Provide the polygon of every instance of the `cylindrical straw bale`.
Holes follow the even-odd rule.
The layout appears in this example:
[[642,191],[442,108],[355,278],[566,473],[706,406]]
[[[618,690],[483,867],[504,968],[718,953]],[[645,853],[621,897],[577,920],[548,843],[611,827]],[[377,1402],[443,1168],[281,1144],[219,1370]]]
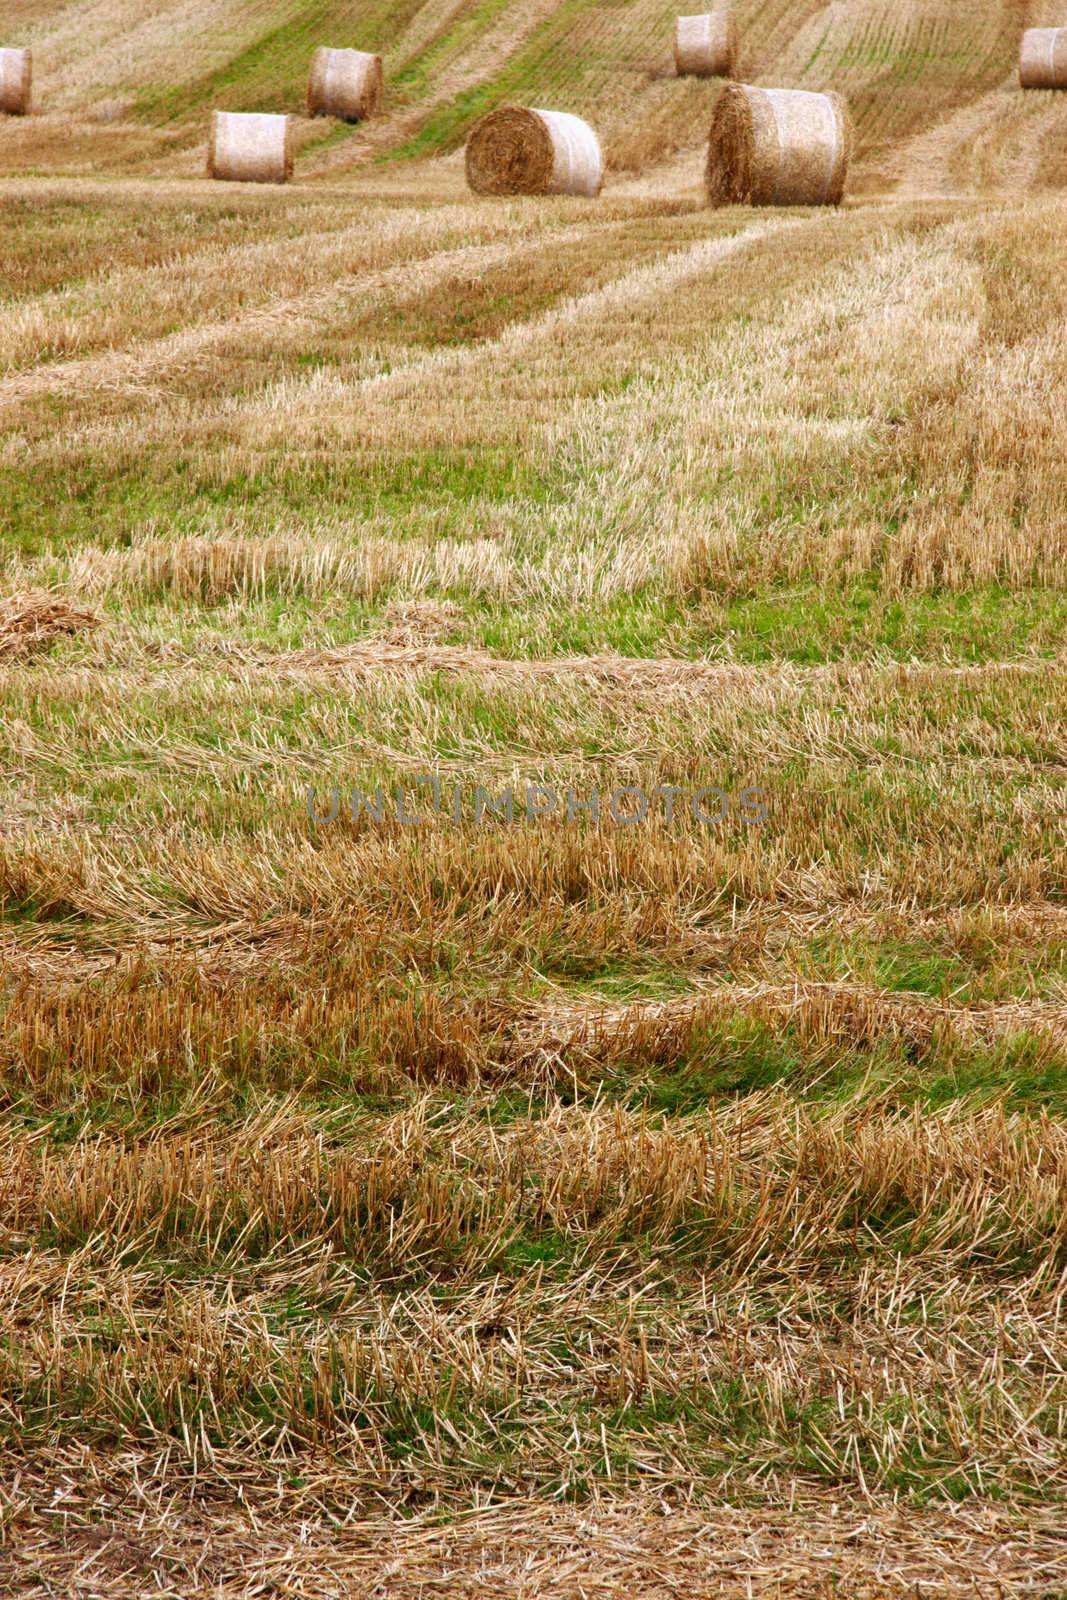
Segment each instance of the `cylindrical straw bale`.
[[675,65],[678,76],[719,77],[731,78],[735,75],[738,43],[737,25],[732,3],[705,14],[678,17],[676,21],[675,44]]
[[573,114],[540,109],[502,107],[487,114],[473,129],[466,144],[466,172],[469,186],[475,193],[489,195],[536,195],[563,194],[593,197],[599,194],[603,179],[603,160],[597,136],[589,125]]
[[32,76],[32,52],[27,48],[6,48],[0,48],[0,113],[15,115],[26,115],[30,108]]
[[355,49],[323,48],[316,49],[313,57],[308,90],[308,107],[311,114],[335,117],[350,122],[365,120],[381,109],[384,91],[382,57]]
[[208,155],[208,172],[211,177],[232,181],[271,183],[285,183],[292,174],[293,164],[291,121],[287,114],[235,113],[215,111],[212,116]]
[[748,204],[766,206],[839,204],[843,195],[851,151],[852,126],[846,102],[836,94],[730,85],[722,89],[710,130],[706,179],[710,205]]
[[1023,88],[1067,89],[1067,27],[1029,29],[1023,35],[1020,57],[1020,83]]

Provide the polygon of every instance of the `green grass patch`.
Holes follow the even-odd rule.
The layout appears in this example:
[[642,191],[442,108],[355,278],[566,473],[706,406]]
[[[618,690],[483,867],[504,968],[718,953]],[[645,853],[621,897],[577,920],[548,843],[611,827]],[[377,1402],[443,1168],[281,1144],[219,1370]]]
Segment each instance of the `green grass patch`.
[[[453,100],[430,114],[416,135],[380,158],[391,161],[408,159],[449,151],[457,146],[472,123],[494,107],[513,98],[520,103],[527,103],[527,92],[543,80],[546,68],[553,68],[552,78],[559,79],[560,52],[566,49],[565,41],[576,20],[590,8],[590,0],[563,0],[517,52],[505,62],[495,76],[455,96]],[[575,60],[576,74],[580,64]]]
[[[352,44],[353,18],[349,0],[312,0],[289,10],[286,20],[255,37],[211,72],[165,87],[153,87],[142,92],[135,102],[135,116],[156,124],[174,122],[225,99],[227,109],[284,112],[304,103],[313,51],[321,45]],[[399,0],[396,5],[384,0],[369,0],[359,19],[359,48],[379,51],[384,40],[392,39],[418,9],[418,0]]]
[[932,1113],[960,1101],[976,1107],[1001,1103],[1010,1111],[1067,1115],[1067,1055],[1024,1031],[989,1048],[940,1042],[924,1048],[890,1040],[876,1047],[814,1042],[790,1026],[776,1028],[738,1012],[711,1025],[697,1024],[684,1050],[650,1069],[647,1062],[621,1060],[601,1086],[634,1108],[645,1107],[665,1117],[694,1115],[721,1102],[771,1090],[783,1090],[806,1104],[836,1105],[858,1100],[898,1111],[919,1107]]
[[550,493],[549,485],[536,471],[502,449],[487,447],[367,459],[356,453],[338,458],[308,459],[264,458],[258,468],[233,470],[215,465],[209,456],[162,455],[127,464],[85,455],[43,474],[38,468],[0,467],[0,534],[8,553],[28,557],[91,544],[103,549],[127,546],[136,527],[161,526],[174,538],[211,532],[221,525],[258,531],[320,520],[326,509],[332,518],[393,518],[392,535],[404,537],[406,515],[437,513],[436,527],[444,534],[452,520],[466,527],[471,501],[504,502],[520,496],[535,504]]
[[1057,654],[1067,630],[1067,597],[1061,589],[1010,589],[996,584],[962,591],[921,592],[904,596],[885,596],[870,582],[838,591],[814,584],[729,601],[704,600],[700,622],[689,627],[691,645],[721,650],[727,643],[738,660],[756,663],[785,659],[800,664],[820,664],[876,652],[898,660],[945,659],[963,663],[1005,659],[1027,652]]

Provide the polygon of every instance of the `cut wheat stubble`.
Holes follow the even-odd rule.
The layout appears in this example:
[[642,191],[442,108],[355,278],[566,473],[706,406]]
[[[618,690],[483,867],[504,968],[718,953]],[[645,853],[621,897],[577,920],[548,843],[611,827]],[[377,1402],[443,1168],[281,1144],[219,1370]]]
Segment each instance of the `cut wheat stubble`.
[[[435,248],[423,218],[411,227],[406,217],[394,231],[403,249],[410,238],[412,255],[398,263],[375,266],[358,265],[296,294],[252,301],[217,321],[197,322],[174,332],[104,349],[94,354],[42,363],[0,378],[0,411],[45,394],[85,394],[90,391],[135,388],[140,394],[147,383],[178,377],[195,363],[210,359],[217,345],[237,340],[272,337],[278,329],[292,335],[301,322],[310,336],[342,309],[353,308],[375,296],[431,288],[448,275],[469,270],[488,270],[512,261],[518,264],[547,248],[583,237],[598,238],[626,227],[620,222],[561,223],[559,228],[541,230],[534,238],[521,238],[502,213],[485,243]],[[86,560],[98,560],[102,552],[88,545],[82,553]],[[226,263],[226,271],[244,271],[243,264]],[[390,244],[387,261],[394,260]]]
[[285,184],[293,174],[292,124],[288,115],[263,113],[236,113],[215,111],[212,115],[208,152],[207,169],[209,177],[225,181]]
[[711,986],[669,1001],[641,1001],[616,1006],[561,1002],[534,1007],[512,1027],[505,1059],[511,1067],[530,1066],[559,1057],[609,1061],[629,1052],[654,1053],[662,1049],[677,1050],[696,1030],[732,1013],[746,1013],[774,1027],[795,1026],[806,1036],[829,1040],[835,1038],[870,1047],[893,1038],[922,1048],[951,1037],[968,1044],[986,1044],[1026,1033],[1038,1033],[1060,1048],[1067,1039],[1067,1006],[1056,1001],[954,1006],[922,993],[889,992],[858,983],[807,981],[783,984],[763,983]]
[[465,155],[467,182],[474,193],[482,195],[538,195],[563,194],[596,198],[603,184],[603,159],[597,135],[586,122],[569,113],[509,106],[492,111],[478,123],[468,138]]
[[799,206],[836,205],[843,199],[852,147],[852,126],[846,102],[839,95],[728,84],[716,104],[709,136],[705,191],[710,205]]
[[[175,1593],[203,1592],[204,1553],[209,1550],[214,1570],[224,1573],[226,1600],[248,1600],[273,1592],[309,1600],[328,1592],[323,1577],[352,1597],[382,1593],[381,1575],[388,1571],[390,1600],[420,1600],[445,1590],[457,1600],[546,1600],[564,1593],[595,1600],[689,1594],[746,1594],[764,1600],[832,1593],[831,1585],[852,1584],[851,1594],[899,1599],[925,1593],[951,1600],[975,1600],[975,1595],[1051,1593],[1062,1565],[1062,1538],[1056,1512],[990,1503],[917,1506],[862,1498],[842,1513],[842,1487],[795,1487],[787,1503],[704,1504],[652,1489],[602,1491],[592,1505],[515,1498],[442,1523],[439,1506],[349,1519],[323,1513],[324,1503],[356,1504],[369,1476],[338,1460],[336,1452],[304,1453],[280,1500],[273,1481],[247,1451],[212,1449],[214,1493],[208,1493],[205,1467],[171,1455],[161,1478],[159,1443],[102,1447],[68,1441],[20,1459],[18,1499],[20,1538],[10,1549],[11,1578],[31,1592],[76,1594],[79,1583],[101,1597],[128,1594],[132,1570],[149,1575],[164,1564]],[[63,1484],[65,1520],[51,1510],[57,1479]]]

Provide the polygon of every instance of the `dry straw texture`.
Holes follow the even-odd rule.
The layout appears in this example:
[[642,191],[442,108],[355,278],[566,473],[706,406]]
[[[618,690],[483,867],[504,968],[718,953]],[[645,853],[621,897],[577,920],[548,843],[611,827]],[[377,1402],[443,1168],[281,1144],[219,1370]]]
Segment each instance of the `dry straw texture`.
[[852,128],[846,102],[837,95],[729,84],[722,92],[714,113],[709,140],[707,171],[707,197],[713,206],[736,204],[769,205],[815,205],[840,203],[844,191],[852,145]]
[[597,135],[587,123],[570,113],[504,106],[490,113],[475,126],[466,145],[466,170],[469,186],[477,195],[566,194],[593,197],[600,193],[603,179],[603,160]]
[[[925,1508],[858,1502],[842,1515],[840,1491],[803,1490],[784,1505],[680,1505],[649,1490],[578,1505],[534,1501],[480,1508],[476,1516],[444,1522],[432,1516],[343,1521],[320,1510],[326,1497],[359,1488],[329,1454],[301,1460],[299,1487],[272,1498],[243,1451],[212,1451],[219,1470],[242,1490],[240,1502],[193,1492],[198,1473],[189,1467],[144,1505],[137,1496],[158,1461],[158,1448],[80,1446],[18,1462],[19,1536],[10,1549],[11,1582],[27,1595],[90,1594],[97,1600],[126,1600],[135,1580],[147,1594],[164,1559],[173,1596],[213,1594],[220,1600],[252,1600],[270,1593],[306,1600],[332,1594],[360,1600],[383,1594],[382,1574],[387,1573],[389,1600],[422,1600],[445,1593],[453,1600],[536,1600],[581,1595],[583,1600],[741,1594],[760,1600],[845,1593],[866,1600],[907,1600],[935,1594],[945,1600],[1055,1593],[1063,1542],[1054,1512],[940,1502]],[[61,1472],[66,1519],[48,1513]],[[209,1552],[217,1588],[204,1588],[205,1552]]]
[[74,634],[98,626],[100,619],[86,608],[73,605],[49,590],[26,590],[11,596],[0,603],[0,659],[24,656],[48,647],[57,637]]
[[676,71],[680,75],[704,77],[731,77],[735,75],[738,44],[738,31],[733,7],[728,5],[706,14],[678,17],[676,21],[675,48]]
[[311,114],[335,117],[350,122],[361,121],[373,115],[381,109],[385,90],[381,56],[353,49],[338,49],[322,47],[316,50],[313,58],[308,89],[308,107]]
[[32,55],[30,50],[25,48],[0,48],[0,112],[15,115],[26,115],[30,108],[32,71]]
[[208,176],[223,180],[270,183],[284,183],[291,177],[293,169],[291,122],[289,116],[274,114],[213,112],[208,153]]
[[1067,88],[1067,28],[1034,28],[1026,31],[1023,35],[1020,58],[1020,83],[1023,88]]

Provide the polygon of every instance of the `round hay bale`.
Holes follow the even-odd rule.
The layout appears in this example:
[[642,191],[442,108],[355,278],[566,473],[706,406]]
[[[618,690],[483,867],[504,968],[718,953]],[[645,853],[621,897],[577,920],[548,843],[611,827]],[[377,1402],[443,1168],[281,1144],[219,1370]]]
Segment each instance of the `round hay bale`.
[[709,13],[690,16],[679,16],[676,21],[675,44],[675,65],[678,76],[717,77],[731,78],[735,75],[738,44],[737,23],[732,5],[724,5]]
[[308,106],[310,114],[335,117],[350,122],[365,120],[381,109],[384,93],[384,80],[381,56],[352,49],[336,49],[323,47],[316,50],[313,57],[308,89]]
[[1027,30],[1023,35],[1020,58],[1020,83],[1023,88],[1062,89],[1067,88],[1067,28],[1037,28]]
[[467,182],[474,193],[485,195],[535,195],[564,194],[596,197],[603,183],[603,161],[599,142],[593,129],[579,117],[562,112],[516,107],[500,107],[484,116],[468,137],[465,154]]
[[15,115],[27,115],[30,108],[32,76],[32,52],[27,48],[6,48],[0,48],[0,113]]
[[208,174],[213,178],[230,181],[273,183],[284,183],[291,177],[293,169],[291,119],[283,114],[216,112],[212,113],[208,153]]
[[710,205],[746,204],[765,206],[839,204],[843,195],[852,145],[852,126],[846,102],[839,95],[735,85],[724,87],[714,113],[709,139],[706,185]]

